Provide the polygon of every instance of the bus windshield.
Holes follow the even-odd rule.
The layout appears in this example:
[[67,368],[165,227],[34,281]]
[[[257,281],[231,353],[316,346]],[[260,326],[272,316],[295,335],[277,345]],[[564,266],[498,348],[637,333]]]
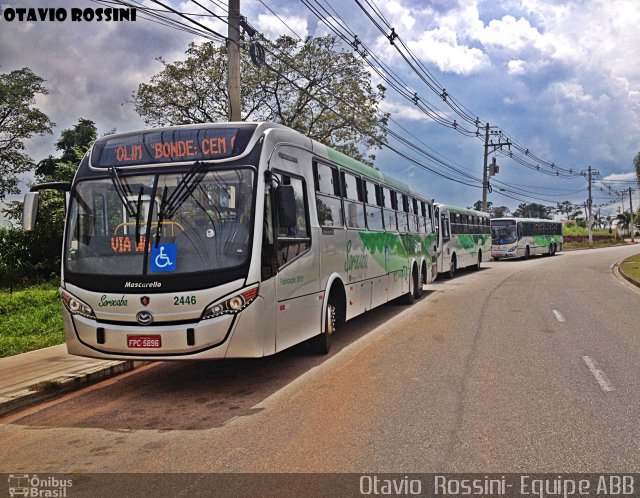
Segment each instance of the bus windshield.
[[503,221],[491,221],[492,241],[492,245],[501,245],[512,244],[517,241],[517,234],[516,223],[513,221]]
[[238,267],[246,262],[250,251],[249,243],[253,225],[254,197],[254,170],[248,167],[229,170],[209,170],[201,166],[186,173],[153,173],[130,176],[119,175],[114,171],[110,178],[80,181],[75,187],[72,195],[64,250],[65,270],[72,273],[83,274],[134,276],[207,272]]

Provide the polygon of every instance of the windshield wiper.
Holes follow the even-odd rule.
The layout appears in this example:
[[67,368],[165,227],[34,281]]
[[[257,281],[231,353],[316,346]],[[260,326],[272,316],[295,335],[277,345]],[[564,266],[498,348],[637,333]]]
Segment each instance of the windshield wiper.
[[161,234],[162,224],[164,220],[165,214],[165,209],[164,207],[167,201],[167,197],[168,189],[165,184],[164,188],[161,201],[161,206],[158,212],[158,218],[156,231],[155,244],[156,248],[158,246]]
[[120,199],[126,210],[129,217],[136,217],[137,219],[138,214],[134,212],[129,202],[128,198],[132,196],[132,193],[127,183],[123,182],[119,176],[117,170],[115,166],[109,168],[110,176],[111,180]]
[[136,246],[138,246],[140,239],[140,219],[139,219],[141,211],[142,199],[143,192],[143,188],[141,185],[139,192],[135,217],[135,236]]
[[192,193],[201,181],[205,174],[202,170],[205,165],[204,163],[197,161],[187,173],[180,181],[171,195],[161,207],[163,217],[172,217],[180,206]]

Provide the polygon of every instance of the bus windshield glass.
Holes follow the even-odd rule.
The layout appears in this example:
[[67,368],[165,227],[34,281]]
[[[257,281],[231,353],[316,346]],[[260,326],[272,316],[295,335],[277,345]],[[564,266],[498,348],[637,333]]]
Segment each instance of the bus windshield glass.
[[509,220],[491,220],[492,242],[493,245],[501,245],[512,244],[517,241],[517,235],[516,222]]
[[66,271],[78,274],[114,275],[133,276],[208,272],[238,267],[246,262],[250,251],[249,242],[253,225],[254,197],[254,170],[250,168],[208,170],[201,164],[185,173],[154,173],[131,176],[114,174],[109,178],[81,181],[75,186],[71,201],[64,253]]

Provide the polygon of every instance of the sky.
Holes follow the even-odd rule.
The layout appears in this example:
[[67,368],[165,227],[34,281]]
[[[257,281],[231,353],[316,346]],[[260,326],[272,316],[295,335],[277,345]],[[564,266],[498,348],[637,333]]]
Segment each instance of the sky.
[[[587,199],[587,179],[577,174],[591,166],[610,187],[620,190],[634,188],[633,158],[640,150],[640,48],[638,41],[639,0],[517,0],[493,1],[463,0],[264,0],[241,0],[241,15],[270,41],[284,34],[295,37],[318,36],[330,33],[330,26],[357,36],[370,52],[369,59],[379,60],[401,83],[405,94],[418,95],[421,105],[433,107],[442,120],[475,132],[477,128],[448,107],[441,97],[442,90],[467,114],[522,148],[511,150],[530,166],[526,166],[504,153],[493,154],[501,172],[491,180],[490,203],[515,209],[521,201],[550,205],[566,200],[582,205]],[[105,6],[89,0],[0,0],[0,74],[27,67],[44,79],[49,94],[37,97],[37,106],[56,123],[53,135],[29,139],[25,149],[35,161],[58,153],[53,147],[62,130],[72,127],[81,117],[95,121],[99,134],[115,129],[121,133],[146,127],[131,105],[131,93],[163,68],[156,58],[172,61],[182,59],[189,42],[201,43],[205,39],[155,23],[138,14],[135,22],[70,21],[71,8],[94,9]],[[377,152],[376,165],[381,171],[403,179],[436,201],[467,207],[482,199],[483,137],[467,136],[450,126],[444,126],[390,87],[380,108],[391,115],[390,128],[440,159],[436,163],[390,139],[390,143],[420,164],[413,163],[387,148]],[[57,7],[70,13],[66,21],[7,21],[6,10],[21,8]],[[599,181],[594,183],[594,204],[603,216],[616,213],[621,206]],[[165,4],[185,13],[208,14],[192,1],[162,0]],[[197,0],[204,7],[222,17],[227,16],[226,0]],[[207,14],[195,19],[220,33],[227,34],[226,23]],[[411,68],[397,50],[401,44],[416,60]],[[390,34],[390,26],[398,36],[393,46],[371,18]],[[427,72],[435,84],[431,89],[423,79]],[[640,195],[633,194],[634,208],[640,207]],[[384,83],[372,69],[372,81]],[[142,4],[162,8],[149,0]],[[623,205],[629,207],[628,194]]]

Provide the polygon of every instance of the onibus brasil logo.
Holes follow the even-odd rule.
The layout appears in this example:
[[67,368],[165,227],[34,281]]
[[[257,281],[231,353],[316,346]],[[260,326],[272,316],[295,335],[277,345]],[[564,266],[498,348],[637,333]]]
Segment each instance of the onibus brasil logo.
[[32,475],[26,474],[10,474],[8,477],[8,489],[10,498],[18,496],[38,498],[64,498],[68,496],[67,489],[73,486],[73,481],[70,479],[62,479],[54,476],[40,477],[36,474]]

